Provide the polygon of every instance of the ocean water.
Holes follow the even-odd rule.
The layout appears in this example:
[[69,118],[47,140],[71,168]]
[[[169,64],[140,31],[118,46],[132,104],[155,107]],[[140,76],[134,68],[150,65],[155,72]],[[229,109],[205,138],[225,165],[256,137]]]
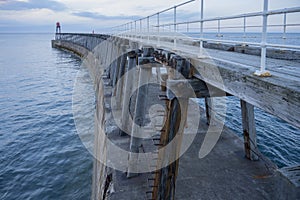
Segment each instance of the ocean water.
[[[282,167],[300,165],[300,129],[289,124],[279,118],[267,113],[259,108],[254,108],[255,121],[257,136],[257,144],[260,151],[280,168]],[[240,102],[237,97],[231,96],[233,97],[226,97],[225,101],[218,97],[215,98],[216,110],[219,116],[216,116],[220,119],[225,119],[224,124],[228,127],[235,133],[242,138],[243,137],[242,120]],[[204,108],[204,99],[198,100],[200,106]],[[224,112],[224,104],[226,108]]]
[[[93,88],[86,69],[81,67],[81,61],[73,55],[51,48],[50,40],[54,37],[50,34],[0,34],[0,158],[0,199],[6,200],[15,199],[89,199],[91,194],[92,172],[93,158],[89,152],[92,148],[92,144],[94,101]],[[255,112],[259,149],[280,167],[298,164],[300,163],[300,130],[275,117],[271,116],[256,108]],[[228,97],[227,102],[226,125],[241,136],[242,132],[240,107],[238,99],[234,97]]]
[[[262,34],[261,33],[249,32],[244,35],[243,33],[233,32],[221,32],[219,37],[217,32],[206,32],[208,33],[204,33],[204,38],[208,39],[221,40],[226,40],[244,42],[249,42],[260,43],[261,41]],[[300,33],[286,33],[285,38],[283,37],[283,33],[268,33],[267,36],[267,43],[273,44],[290,45],[295,45],[299,46],[300,44]],[[201,33],[191,32],[183,32],[184,35],[195,38],[199,38],[200,34]]]
[[[70,54],[51,48],[52,34],[0,34],[0,151],[0,200],[25,199],[90,199],[91,194],[92,172],[93,158],[83,144],[76,130],[72,107],[72,98],[75,82],[79,85],[82,79],[76,79],[81,70],[80,66],[81,62],[78,58]],[[81,85],[83,90],[92,88],[92,83]],[[93,108],[89,100],[86,107]],[[89,117],[93,120],[91,111]],[[83,103],[86,96],[82,96]],[[79,112],[77,118],[81,117]]]

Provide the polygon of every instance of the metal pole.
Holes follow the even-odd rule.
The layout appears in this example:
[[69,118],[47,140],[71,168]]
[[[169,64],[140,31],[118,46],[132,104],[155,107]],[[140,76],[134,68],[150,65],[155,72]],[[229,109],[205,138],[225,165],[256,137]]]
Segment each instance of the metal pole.
[[[244,17],[243,22],[243,40],[245,43],[246,37],[246,17]],[[243,45],[244,45],[244,44],[243,43]]]
[[157,13],[157,29],[158,33],[157,38],[158,36],[158,42],[157,46],[160,46],[160,29],[159,31],[160,25],[160,20],[159,16],[160,18],[159,14],[161,13]]
[[130,33],[132,38],[133,38],[133,22],[131,22],[131,29]]
[[286,39],[286,13],[284,13],[284,22],[283,26],[284,30],[283,31],[283,37],[281,38]]
[[220,20],[218,20],[218,32],[217,37],[221,37],[220,30]]
[[265,70],[266,68],[266,49],[267,31],[267,23],[268,13],[267,15],[268,9],[268,0],[264,0],[263,20],[262,38],[261,47],[261,62],[260,71],[256,71],[255,74],[255,75],[262,76],[268,76],[271,74]]
[[204,0],[201,0],[201,15],[200,19],[201,17],[200,26],[200,49],[199,56],[197,57],[202,58],[203,58],[203,20],[204,4]]
[[244,17],[243,28],[243,36],[245,39],[246,35],[246,17]]
[[176,40],[176,31],[177,33],[176,27],[177,29],[176,20],[176,14],[177,16],[176,8],[178,7],[174,6],[174,49],[175,51],[177,47]]
[[135,32],[135,39],[137,36],[137,21],[133,21],[135,22],[135,29],[134,34]]
[[149,36],[150,32],[150,28],[149,19],[149,15],[147,18],[147,27],[148,37],[147,41],[148,39],[148,43],[150,43],[150,34]]
[[142,39],[142,19],[140,19],[140,39],[142,42],[143,37]]

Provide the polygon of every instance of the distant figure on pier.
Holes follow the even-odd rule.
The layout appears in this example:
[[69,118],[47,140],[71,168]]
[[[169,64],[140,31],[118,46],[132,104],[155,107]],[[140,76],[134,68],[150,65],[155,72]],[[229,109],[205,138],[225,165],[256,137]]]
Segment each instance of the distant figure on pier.
[[61,29],[60,22],[57,22],[56,25],[56,33],[61,33]]

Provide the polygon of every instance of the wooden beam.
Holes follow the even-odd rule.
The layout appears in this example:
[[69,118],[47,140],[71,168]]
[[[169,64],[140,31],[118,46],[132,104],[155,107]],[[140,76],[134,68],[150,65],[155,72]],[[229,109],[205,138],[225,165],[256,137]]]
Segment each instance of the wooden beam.
[[208,84],[201,80],[197,79],[193,78],[195,79],[174,80],[167,80],[166,83],[168,89],[167,91],[167,95],[169,99],[172,99],[176,97],[195,98],[219,97],[225,96],[229,96],[231,95],[219,89]]
[[241,101],[242,121],[243,131],[244,141],[245,153],[247,158],[251,160],[258,160],[258,157],[256,153],[258,151],[257,147],[256,134],[255,122],[254,115],[254,106],[242,100]]
[[[159,163],[158,167],[161,168],[156,175],[155,182],[157,186],[153,191],[153,199],[164,199],[168,200],[175,199],[175,186],[176,180],[178,173],[179,162],[179,158],[181,147],[182,138],[187,116],[188,102],[188,98],[174,98],[174,99],[167,101],[167,117],[166,122],[164,127],[165,131],[161,135],[161,142],[164,146],[170,144],[171,141],[174,140],[172,144],[171,152],[160,151],[159,158]],[[172,163],[167,166],[163,166],[167,163]]]
[[225,91],[248,102],[253,105],[276,116],[297,127],[300,127],[300,96],[299,81],[290,79],[289,76],[284,77],[286,73],[267,78],[261,78],[253,75],[253,67],[247,66],[237,63],[229,62],[218,60],[204,59],[191,59],[192,65],[195,66],[194,76],[218,88],[221,88]]
[[205,97],[205,107],[207,122],[208,125],[210,125],[211,115],[211,109],[212,105],[211,98],[207,97]]

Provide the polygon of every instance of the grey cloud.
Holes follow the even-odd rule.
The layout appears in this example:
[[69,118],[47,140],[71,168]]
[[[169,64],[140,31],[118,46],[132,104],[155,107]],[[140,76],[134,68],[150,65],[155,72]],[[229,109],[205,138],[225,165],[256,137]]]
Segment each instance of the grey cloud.
[[27,2],[23,2],[12,0],[10,1],[0,0],[1,4],[0,5],[0,10],[18,10],[37,9],[42,9],[44,8],[56,11],[66,10],[66,6],[64,4],[51,0],[30,0]]
[[141,16],[135,16],[137,15],[129,16],[122,15],[114,16],[108,16],[93,12],[77,12],[72,14],[75,16],[77,16],[89,18],[101,20],[135,20],[141,18]]

